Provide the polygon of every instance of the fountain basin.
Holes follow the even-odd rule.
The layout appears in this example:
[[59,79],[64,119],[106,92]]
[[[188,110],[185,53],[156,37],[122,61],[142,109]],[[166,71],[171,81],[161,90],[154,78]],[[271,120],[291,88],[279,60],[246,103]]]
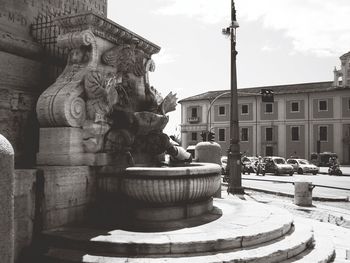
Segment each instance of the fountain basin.
[[216,164],[206,163],[194,163],[187,166],[175,167],[131,167],[126,169],[122,190],[130,198],[137,201],[150,204],[164,205],[182,203],[189,203],[207,199],[213,196],[219,188],[221,183],[220,172],[220,166]]
[[137,205],[134,208],[134,218],[142,220],[159,221],[174,220],[196,216],[206,213],[212,210],[212,197],[217,192],[220,187],[221,181],[221,168],[219,165],[210,163],[192,163],[187,165],[179,167],[131,167],[126,169],[122,182],[122,192],[132,201]]

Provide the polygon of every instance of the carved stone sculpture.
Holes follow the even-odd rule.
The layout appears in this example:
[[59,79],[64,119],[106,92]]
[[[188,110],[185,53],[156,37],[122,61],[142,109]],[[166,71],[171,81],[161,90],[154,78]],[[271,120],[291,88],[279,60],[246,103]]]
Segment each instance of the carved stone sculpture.
[[83,150],[81,154],[100,153],[117,155],[124,154],[133,156],[142,155],[152,158],[166,151],[169,147],[169,138],[162,132],[168,121],[167,113],[174,110],[176,106],[176,94],[169,93],[164,99],[154,87],[150,86],[148,72],[155,70],[155,64],[151,58],[152,54],[159,52],[160,48],[152,43],[116,24],[105,18],[92,13],[65,16],[56,21],[61,27],[64,33],[58,37],[57,42],[59,46],[70,50],[66,68],[53,85],[48,88],[40,97],[37,104],[37,114],[41,127],[51,128],[53,135],[56,127],[76,128],[81,131],[79,138]]

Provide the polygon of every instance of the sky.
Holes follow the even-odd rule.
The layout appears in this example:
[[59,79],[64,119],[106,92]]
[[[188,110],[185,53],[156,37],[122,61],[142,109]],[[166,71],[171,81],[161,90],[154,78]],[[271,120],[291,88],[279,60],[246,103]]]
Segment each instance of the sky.
[[[237,30],[237,76],[238,88],[245,88],[272,85],[327,81],[333,80],[333,69],[340,66],[339,57],[350,50],[350,0],[236,0],[237,19],[240,26]],[[162,47],[160,53],[152,56],[156,66],[155,72],[150,72],[150,82],[164,97],[171,91],[177,94],[179,100],[212,90],[230,90],[230,39],[221,34],[222,28],[229,27],[231,16],[231,0],[108,0],[108,18]],[[169,114],[170,120],[164,131],[170,135],[178,133],[181,120],[181,107],[179,104],[176,111]]]

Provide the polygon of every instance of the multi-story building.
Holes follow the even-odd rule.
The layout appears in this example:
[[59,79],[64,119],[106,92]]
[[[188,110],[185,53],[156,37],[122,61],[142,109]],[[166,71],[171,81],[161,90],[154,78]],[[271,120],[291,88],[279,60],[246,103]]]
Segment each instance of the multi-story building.
[[[341,57],[341,70],[334,70],[335,77],[333,82],[324,82],[284,85],[238,89],[238,109],[240,133],[240,149],[243,154],[250,155],[276,155],[286,157],[295,156],[310,159],[311,153],[328,151],[337,153],[341,162],[350,164],[350,87],[347,79],[350,78],[350,52]],[[230,93],[227,89],[219,91],[211,91],[180,100],[182,112],[181,130],[182,146],[186,148],[190,145],[194,145],[202,140],[201,133],[208,130],[215,131],[215,141],[222,146],[222,154],[225,156],[230,143]],[[274,102],[262,102],[261,89],[271,89],[274,94]]]

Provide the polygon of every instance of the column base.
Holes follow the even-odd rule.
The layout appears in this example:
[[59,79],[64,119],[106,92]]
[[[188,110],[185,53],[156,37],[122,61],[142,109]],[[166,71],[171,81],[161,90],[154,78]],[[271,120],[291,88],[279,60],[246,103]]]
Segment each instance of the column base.
[[227,191],[229,192],[227,193],[230,193],[234,195],[241,195],[245,194],[244,189],[243,187],[231,187],[229,186]]

